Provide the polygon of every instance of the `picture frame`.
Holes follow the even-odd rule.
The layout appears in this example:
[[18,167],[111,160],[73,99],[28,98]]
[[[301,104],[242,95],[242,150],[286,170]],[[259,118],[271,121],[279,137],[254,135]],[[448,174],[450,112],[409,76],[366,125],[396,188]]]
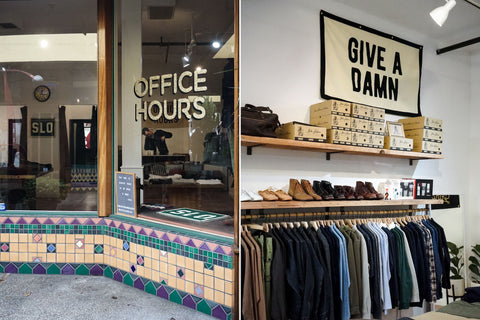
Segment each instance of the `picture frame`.
[[387,136],[405,137],[404,129],[403,124],[399,122],[387,121],[387,131],[386,129]]

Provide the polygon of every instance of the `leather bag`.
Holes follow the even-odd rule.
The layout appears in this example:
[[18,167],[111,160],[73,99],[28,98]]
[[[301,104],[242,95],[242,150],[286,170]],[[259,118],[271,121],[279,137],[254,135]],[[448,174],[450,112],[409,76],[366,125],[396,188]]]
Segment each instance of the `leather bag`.
[[271,137],[276,138],[277,136],[274,130],[279,127],[280,123],[277,114],[273,113],[269,107],[257,106],[259,107],[250,104],[246,104],[245,106],[241,108],[241,134],[246,135],[266,137]]

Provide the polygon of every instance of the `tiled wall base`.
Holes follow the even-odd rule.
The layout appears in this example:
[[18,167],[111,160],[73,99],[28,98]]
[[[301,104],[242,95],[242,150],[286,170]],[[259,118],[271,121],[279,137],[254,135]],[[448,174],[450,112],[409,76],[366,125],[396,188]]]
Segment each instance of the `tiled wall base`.
[[0,262],[0,273],[40,274],[57,275],[81,275],[104,276],[146,292],[193,309],[220,319],[231,320],[231,308],[224,306],[192,294],[186,293],[169,286],[163,281],[159,283],[113,267],[108,266],[104,264],[86,264],[64,263],[32,263],[10,262]]
[[232,265],[233,253],[231,247],[234,239],[147,221],[123,217],[98,218],[94,213],[65,214],[61,216],[49,213],[39,217],[32,213],[21,215],[0,215],[0,272],[8,273],[102,275],[158,296],[208,314],[221,319],[230,319],[233,299],[233,274]]

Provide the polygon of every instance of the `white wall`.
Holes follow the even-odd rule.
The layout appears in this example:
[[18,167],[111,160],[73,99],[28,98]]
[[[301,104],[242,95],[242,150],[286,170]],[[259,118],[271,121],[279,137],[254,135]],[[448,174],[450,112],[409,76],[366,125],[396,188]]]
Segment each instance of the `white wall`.
[[[241,6],[241,106],[246,103],[269,106],[278,114],[282,123],[293,121],[309,122],[309,106],[320,101],[320,46],[319,11],[323,10],[424,46],[421,88],[421,108],[423,115],[443,119],[444,133],[443,152],[446,159],[416,161],[409,167],[408,160],[333,154],[330,161],[326,161],[324,153],[253,148],[253,156],[246,156],[246,148],[242,146],[241,161],[241,188],[259,190],[272,186],[287,189],[289,178],[316,180],[327,179],[336,184],[355,185],[356,180],[369,180],[376,184],[389,178],[434,178],[434,194],[460,194],[462,208],[434,211],[433,216],[445,227],[448,240],[463,244],[464,234],[464,213],[467,207],[469,185],[467,183],[476,162],[468,165],[472,150],[466,143],[470,138],[469,126],[475,122],[468,112],[474,107],[470,100],[470,92],[475,92],[470,74],[473,66],[466,51],[455,51],[439,56],[435,54],[436,45],[423,35],[369,14],[367,8],[363,11],[356,10],[334,1],[304,0],[299,1],[273,0],[243,0]],[[476,70],[475,79],[478,92],[480,72]],[[394,120],[399,118],[388,115],[386,120]],[[480,65],[480,57],[476,57],[476,65]]]

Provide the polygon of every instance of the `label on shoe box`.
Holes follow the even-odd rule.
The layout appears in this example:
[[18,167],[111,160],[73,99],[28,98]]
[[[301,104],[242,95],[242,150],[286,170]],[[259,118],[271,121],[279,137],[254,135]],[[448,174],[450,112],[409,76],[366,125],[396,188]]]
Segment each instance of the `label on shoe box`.
[[301,141],[322,142],[326,142],[326,128],[298,122],[290,122],[280,126],[280,127],[276,129],[276,133],[278,138],[291,139]]
[[368,133],[370,130],[370,120],[363,119],[357,118],[351,118],[351,130],[355,132],[359,132]]
[[384,146],[384,135],[370,134],[369,141],[370,147],[377,148],[383,148]]
[[428,129],[418,129],[414,130],[405,130],[405,137],[420,141],[425,141],[442,142],[443,136],[443,131],[432,130]]
[[311,119],[316,114],[320,113],[323,114],[328,113],[333,114],[344,115],[349,116],[351,111],[351,103],[342,101],[334,100],[326,100],[326,101],[312,105],[311,104],[310,109]]
[[343,130],[335,129],[328,129],[327,132],[327,142],[330,143],[334,144],[351,145],[352,143],[352,132]]
[[412,151],[413,147],[413,139],[406,138],[394,136],[385,136],[384,139],[384,148],[387,149],[406,151]]
[[385,125],[384,121],[381,122],[377,121],[369,121],[369,133],[371,133],[377,135],[382,135],[383,137],[385,130]]
[[372,120],[373,118],[373,108],[368,106],[357,104],[353,103],[355,104],[352,104],[351,112],[351,116],[354,118],[359,118],[363,119]]
[[436,119],[428,117],[415,117],[411,118],[399,119],[398,121],[402,123],[404,127],[404,130],[423,129],[428,129],[440,131],[442,130],[442,127],[443,121],[439,119]]
[[351,119],[350,117],[346,116],[330,114],[321,114],[317,113],[312,117],[310,119],[310,124],[327,128],[328,129],[341,129],[345,130],[350,131]]
[[437,154],[441,154],[442,152],[442,143],[440,142],[435,142],[418,140],[414,140],[413,143],[413,151],[417,152],[428,153]]
[[352,145],[357,146],[369,147],[370,146],[369,142],[370,138],[370,134],[368,133],[356,132],[352,132],[352,136],[351,141],[352,139]]
[[382,122],[382,124],[385,120],[385,109],[378,108],[372,107],[372,114],[371,119],[374,121],[378,122]]

